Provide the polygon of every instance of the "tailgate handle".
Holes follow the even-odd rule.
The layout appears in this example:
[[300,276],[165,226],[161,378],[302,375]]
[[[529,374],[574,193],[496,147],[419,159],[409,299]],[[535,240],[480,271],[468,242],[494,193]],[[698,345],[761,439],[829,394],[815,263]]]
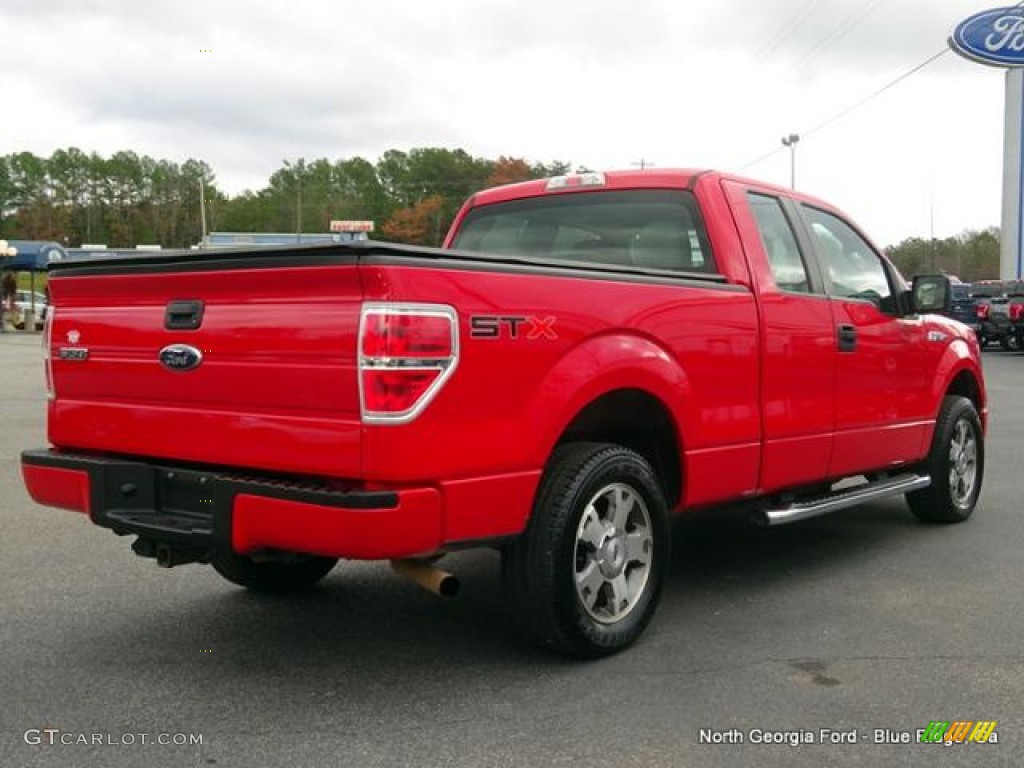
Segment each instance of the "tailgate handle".
[[200,300],[176,300],[168,303],[165,316],[165,328],[169,330],[195,330],[201,326],[204,309],[204,302]]

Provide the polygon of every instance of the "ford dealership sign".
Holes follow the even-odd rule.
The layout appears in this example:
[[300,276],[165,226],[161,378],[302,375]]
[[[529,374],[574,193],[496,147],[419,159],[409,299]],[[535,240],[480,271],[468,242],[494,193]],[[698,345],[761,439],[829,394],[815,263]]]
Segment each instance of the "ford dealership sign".
[[990,10],[978,13],[964,20],[955,28],[949,41],[950,45],[955,51],[968,58],[984,64],[1005,67],[1017,67],[1024,66],[1024,7],[1015,6]]

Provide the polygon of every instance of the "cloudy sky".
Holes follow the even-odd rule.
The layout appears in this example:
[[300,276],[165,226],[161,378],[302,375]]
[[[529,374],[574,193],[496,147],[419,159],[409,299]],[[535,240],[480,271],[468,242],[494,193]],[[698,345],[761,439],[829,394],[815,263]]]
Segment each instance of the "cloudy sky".
[[441,0],[429,3],[410,0],[178,0],[173,3],[126,0],[0,0],[0,155],[25,150],[44,155],[68,145],[106,154],[122,149],[174,160],[205,158],[228,194],[261,187],[284,159],[363,156],[374,161],[386,149],[426,146],[460,147],[477,156],[519,155],[533,161],[563,160],[600,169],[627,168],[641,160],[662,167],[714,167],[788,185],[789,156],[779,140],[798,132],[797,186],[845,209],[883,246],[911,236],[945,236],[1000,223],[1004,71],[970,63],[951,52],[833,123],[831,119],[945,48],[947,37],[958,20],[999,3],[958,0]]

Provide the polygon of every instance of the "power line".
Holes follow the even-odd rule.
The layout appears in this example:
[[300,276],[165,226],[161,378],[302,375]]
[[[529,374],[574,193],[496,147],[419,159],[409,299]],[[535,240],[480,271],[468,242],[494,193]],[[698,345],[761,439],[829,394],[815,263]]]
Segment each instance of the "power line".
[[774,36],[758,49],[754,56],[756,62],[762,61],[776,49],[785,39],[791,35],[805,22],[820,0],[807,0],[787,21]]
[[805,54],[794,66],[791,71],[799,71],[815,61],[827,47],[843,38],[866,18],[872,12],[881,4],[882,0],[869,0],[859,8],[845,18],[836,28],[808,50]]
[[842,118],[890,89],[899,83],[923,69],[938,59],[950,52],[950,48],[946,47],[924,61],[854,104],[814,127],[801,134],[805,137],[812,135]]
[[[802,139],[812,135],[831,125],[879,96],[926,67],[950,51],[948,47],[944,48],[875,91],[808,130],[799,133]],[[741,171],[758,164],[783,151],[784,147],[778,147],[737,168]],[[1017,5],[1024,6],[1024,0]]]

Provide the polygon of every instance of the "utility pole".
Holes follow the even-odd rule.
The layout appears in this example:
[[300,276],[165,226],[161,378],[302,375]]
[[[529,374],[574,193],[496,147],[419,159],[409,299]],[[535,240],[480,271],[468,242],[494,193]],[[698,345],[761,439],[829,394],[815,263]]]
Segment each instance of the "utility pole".
[[206,206],[204,180],[201,174],[199,181],[200,191],[200,204],[201,224],[202,238],[200,247],[205,247],[207,235],[207,222],[205,204]]
[[781,139],[782,144],[790,149],[790,175],[791,177],[790,182],[791,189],[795,189],[795,175],[796,163],[795,159],[796,153],[796,145],[800,139],[799,134],[792,133]]
[[641,158],[640,160],[631,162],[631,165],[639,167],[641,171],[645,170],[649,166],[653,166],[654,163],[645,159],[646,158]]
[[934,224],[934,186],[930,190],[930,208],[929,212],[930,218],[930,274],[936,274],[936,244]]

